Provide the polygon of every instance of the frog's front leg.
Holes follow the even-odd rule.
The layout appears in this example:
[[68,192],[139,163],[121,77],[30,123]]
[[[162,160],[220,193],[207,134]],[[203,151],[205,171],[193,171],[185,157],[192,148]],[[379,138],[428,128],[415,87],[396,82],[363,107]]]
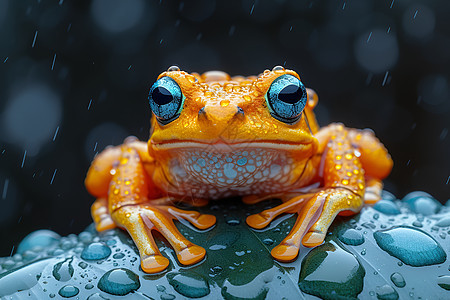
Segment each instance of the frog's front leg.
[[348,137],[349,130],[340,125],[335,125],[326,139],[322,140],[322,158],[319,169],[319,176],[323,182],[322,187],[316,192],[305,194],[301,194],[289,200],[277,207],[248,217],[247,221],[248,225],[254,228],[261,228],[265,226],[278,215],[282,213],[297,213],[298,217],[294,226],[288,236],[277,246],[271,252],[272,256],[280,261],[286,262],[294,260],[298,254],[301,244],[311,247],[322,243],[329,227],[338,213],[355,213],[360,210],[364,202],[365,182],[364,169],[352,142]]
[[[144,166],[147,160],[144,153],[132,143],[126,143],[120,147],[121,151],[116,163],[111,166],[109,191],[107,193],[108,202],[105,197],[99,197],[93,205],[92,210],[94,220],[98,230],[108,229],[116,225],[127,230],[138,248],[141,259],[141,266],[144,272],[151,273],[156,273],[166,269],[169,264],[169,260],[161,255],[152,235],[151,230],[157,230],[167,239],[175,251],[179,262],[184,265],[193,264],[203,259],[205,255],[205,250],[186,239],[178,230],[173,223],[173,219],[185,219],[199,229],[205,229],[215,225],[215,217],[210,215],[204,215],[194,211],[186,211],[170,206],[174,199],[170,197],[159,197],[158,193],[147,173]],[[98,172],[103,170],[99,162],[94,161],[91,172]],[[93,176],[88,172],[87,187],[92,186]]]

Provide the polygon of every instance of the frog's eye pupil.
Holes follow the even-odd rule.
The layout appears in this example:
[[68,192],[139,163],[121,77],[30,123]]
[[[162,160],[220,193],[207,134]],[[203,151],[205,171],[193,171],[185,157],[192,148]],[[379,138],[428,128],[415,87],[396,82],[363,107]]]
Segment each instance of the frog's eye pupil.
[[285,74],[275,79],[272,83],[266,94],[266,100],[271,114],[274,118],[286,123],[292,124],[293,123],[300,119],[303,110],[306,104],[307,98],[306,88],[298,78],[289,74]]
[[179,86],[175,80],[167,76],[165,76],[156,81],[150,89],[149,94],[149,103],[152,111],[155,115],[157,119],[160,123],[164,125],[169,123],[178,118],[182,109],[184,100],[184,96]]
[[282,101],[290,104],[294,104],[300,100],[298,99],[301,99],[303,95],[303,91],[302,90],[299,86],[295,85],[288,85],[280,91],[278,95],[278,99]]
[[173,102],[173,96],[171,92],[167,89],[164,87],[158,86],[160,87],[155,87],[151,94],[152,99],[154,100],[156,104],[160,105],[164,105],[170,103],[172,100]]

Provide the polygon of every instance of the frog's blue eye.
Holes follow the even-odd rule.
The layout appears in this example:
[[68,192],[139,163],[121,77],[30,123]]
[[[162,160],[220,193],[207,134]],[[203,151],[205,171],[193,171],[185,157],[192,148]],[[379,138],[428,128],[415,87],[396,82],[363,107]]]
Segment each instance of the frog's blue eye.
[[166,76],[161,78],[154,83],[150,90],[149,95],[149,101],[151,109],[159,121],[163,124],[167,124],[176,119],[179,115],[181,111],[184,98],[180,88],[176,82],[171,78]]
[[286,74],[275,79],[272,83],[266,95],[266,100],[268,104],[271,115],[275,118],[286,123],[292,123],[298,120],[301,116],[301,114],[306,104],[307,96],[306,88],[300,80],[294,76]]

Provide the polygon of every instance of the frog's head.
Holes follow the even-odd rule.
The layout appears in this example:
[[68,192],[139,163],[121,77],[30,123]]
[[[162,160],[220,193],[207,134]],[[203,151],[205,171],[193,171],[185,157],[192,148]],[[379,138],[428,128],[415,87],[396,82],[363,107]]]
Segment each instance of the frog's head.
[[[312,109],[317,104],[317,97],[313,91],[305,88],[296,72],[276,66],[272,71],[267,70],[259,76],[242,77],[242,76],[231,77],[224,72],[212,71],[200,75],[196,73],[190,74],[173,67],[160,75],[150,90],[149,97],[150,105],[153,113],[151,134],[148,146],[150,154],[168,168],[174,163],[183,170],[179,170],[180,174],[186,172],[195,177],[196,173],[211,177],[226,165],[224,178],[218,182],[234,184],[238,181],[240,169],[250,166],[248,175],[273,165],[282,166],[288,163],[304,162],[316,152],[318,143],[313,134],[318,128]],[[175,167],[165,171],[171,173]],[[263,161],[258,166],[256,161]],[[302,172],[302,167],[297,172]]]

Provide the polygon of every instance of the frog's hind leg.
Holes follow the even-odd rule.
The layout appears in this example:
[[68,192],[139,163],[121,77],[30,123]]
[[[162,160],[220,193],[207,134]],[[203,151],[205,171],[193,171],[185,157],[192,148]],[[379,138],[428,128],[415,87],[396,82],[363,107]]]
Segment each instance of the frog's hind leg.
[[141,266],[144,272],[149,273],[157,273],[166,269],[169,264],[169,260],[161,254],[151,234],[151,230],[154,228],[153,224],[146,222],[146,214],[142,209],[131,206],[124,206],[114,212],[113,215],[114,220],[128,231],[139,251],[141,259]]
[[106,149],[96,156],[91,165],[86,176],[85,185],[89,193],[99,198],[107,198],[108,196],[109,185],[113,177],[114,173],[110,171],[112,171],[116,162],[120,159],[121,153],[121,147],[116,147],[108,146]]
[[91,207],[91,214],[95,224],[97,232],[98,231],[103,231],[111,229],[116,228],[116,226],[114,222],[109,213],[108,206],[108,202],[106,198],[97,198],[97,199],[93,204]]

